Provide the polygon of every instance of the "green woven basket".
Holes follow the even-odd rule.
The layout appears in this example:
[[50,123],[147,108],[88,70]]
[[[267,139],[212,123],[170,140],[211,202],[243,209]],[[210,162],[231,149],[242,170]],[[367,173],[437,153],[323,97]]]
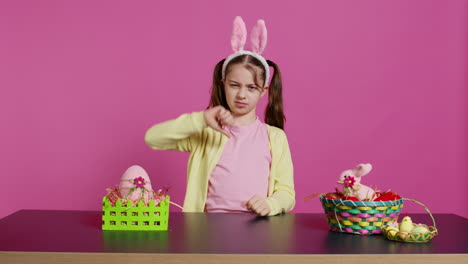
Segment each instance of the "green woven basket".
[[167,195],[165,200],[161,201],[157,206],[152,199],[146,206],[141,200],[135,205],[130,201],[125,205],[122,200],[118,199],[114,207],[105,195],[103,201],[102,230],[168,230],[169,206],[170,197]]
[[336,199],[329,199],[324,197],[324,195],[320,195],[320,200],[324,209],[330,229],[333,231],[363,235],[380,234],[382,233],[382,228],[386,223],[391,222],[398,221],[398,217],[404,202],[402,199],[393,201],[355,201]]

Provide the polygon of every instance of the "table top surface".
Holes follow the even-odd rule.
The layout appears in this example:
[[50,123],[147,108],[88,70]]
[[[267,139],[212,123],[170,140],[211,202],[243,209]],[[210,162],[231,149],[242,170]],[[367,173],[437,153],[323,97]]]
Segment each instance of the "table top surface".
[[[468,254],[467,226],[468,219],[452,214],[434,214],[439,234],[427,243],[405,243],[387,240],[381,235],[363,236],[330,231],[324,214],[303,213],[295,214],[287,214],[265,218],[257,217],[251,214],[209,213],[186,213],[170,212],[169,229],[165,231],[101,231],[101,211],[21,210],[0,220],[0,251],[43,252],[89,252],[112,253],[161,253],[184,254],[414,254]],[[415,222],[431,223],[429,216],[425,214],[410,214]]]

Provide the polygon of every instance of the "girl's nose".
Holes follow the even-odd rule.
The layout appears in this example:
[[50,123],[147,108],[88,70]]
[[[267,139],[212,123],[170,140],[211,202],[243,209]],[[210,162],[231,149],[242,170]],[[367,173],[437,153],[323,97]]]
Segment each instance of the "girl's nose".
[[237,97],[240,99],[246,98],[245,97],[246,89],[245,87],[241,87],[238,91],[237,93]]

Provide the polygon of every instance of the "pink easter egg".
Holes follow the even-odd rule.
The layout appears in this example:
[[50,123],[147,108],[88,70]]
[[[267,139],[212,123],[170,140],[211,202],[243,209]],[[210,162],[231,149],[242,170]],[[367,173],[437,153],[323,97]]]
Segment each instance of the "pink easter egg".
[[[122,176],[119,183],[119,188],[122,198],[133,201],[137,201],[141,199],[146,203],[152,198],[152,191],[153,191],[149,177],[146,171],[142,167],[137,165],[132,165],[134,166],[129,167]],[[132,188],[136,188],[132,193],[128,195]]]

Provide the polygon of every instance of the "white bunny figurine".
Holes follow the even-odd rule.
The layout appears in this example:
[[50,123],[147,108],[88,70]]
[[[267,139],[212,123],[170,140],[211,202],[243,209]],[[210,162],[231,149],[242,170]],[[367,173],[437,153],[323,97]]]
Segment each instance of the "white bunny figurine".
[[349,191],[348,196],[357,198],[362,201],[363,200],[369,200],[375,193],[373,189],[365,185],[361,184],[361,177],[368,174],[372,169],[372,164],[359,164],[353,169],[343,171],[340,175],[339,179],[339,183],[343,184],[344,191],[346,194],[346,187]]

